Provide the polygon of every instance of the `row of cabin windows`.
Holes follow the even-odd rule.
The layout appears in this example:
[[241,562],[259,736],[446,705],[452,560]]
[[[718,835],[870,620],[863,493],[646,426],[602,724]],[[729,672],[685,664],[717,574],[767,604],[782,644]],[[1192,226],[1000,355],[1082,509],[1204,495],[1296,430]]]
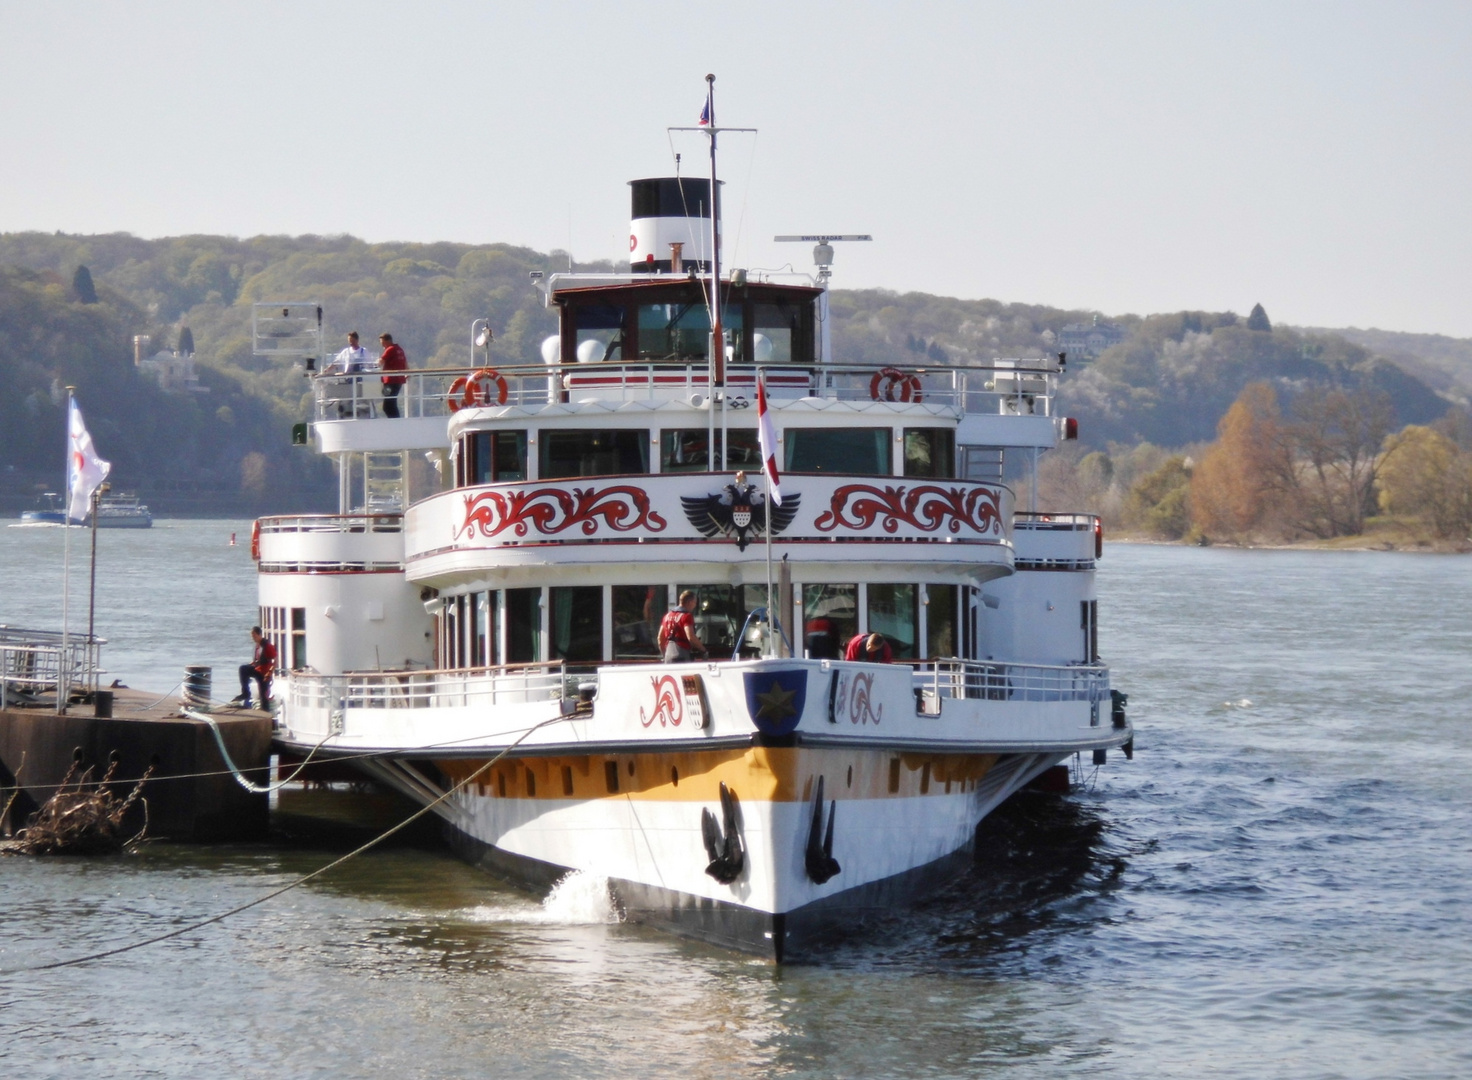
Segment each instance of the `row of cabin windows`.
[[[598,304],[577,305],[569,314],[575,330],[575,356],[581,362],[706,363],[712,327],[705,302],[679,302],[629,306]],[[810,364],[816,359],[813,302],[803,301],[758,301],[732,304],[723,310],[722,322],[730,360],[737,364]]]
[[[956,477],[955,430],[947,428],[905,428],[897,444],[891,428],[785,428],[784,433],[784,472],[890,476],[894,473],[893,450],[899,445],[903,476],[946,479]],[[541,480],[650,473],[651,434],[645,429],[566,430],[544,429],[537,433],[537,473]],[[528,432],[521,430],[471,432],[460,439],[456,475],[458,487],[528,480]],[[706,428],[662,429],[658,436],[659,473],[701,472],[709,470],[709,434]],[[726,470],[758,469],[762,458],[755,428],[736,428],[716,435],[717,471],[724,448]]]
[[[752,611],[767,605],[764,585],[617,585],[536,587],[479,592],[447,598],[439,624],[439,666],[451,668],[473,668],[550,661],[582,665],[659,659],[658,628],[675,597],[688,588],[696,593],[695,627],[712,658],[758,655],[759,643],[747,620]],[[889,642],[896,660],[975,655],[977,590],[969,586],[905,584],[807,583],[794,586],[794,602],[801,604],[801,619],[785,630],[797,654],[818,658],[841,658],[848,642],[859,633],[881,633]]]
[[260,606],[259,611],[259,621],[264,637],[277,648],[277,669],[288,670],[299,670],[308,667],[306,632],[306,609],[275,606]]

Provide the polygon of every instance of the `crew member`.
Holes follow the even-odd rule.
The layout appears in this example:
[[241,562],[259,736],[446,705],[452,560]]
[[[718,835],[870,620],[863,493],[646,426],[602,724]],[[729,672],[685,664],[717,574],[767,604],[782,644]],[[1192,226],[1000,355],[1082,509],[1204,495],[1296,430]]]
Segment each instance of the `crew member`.
[[707,651],[695,631],[693,616],[697,601],[695,592],[687,590],[680,593],[677,605],[664,616],[658,632],[657,643],[662,652],[664,661],[669,663],[688,662],[696,655],[705,656]]
[[871,633],[866,635],[861,633],[854,636],[847,644],[844,659],[848,661],[864,661],[874,663],[891,663],[893,659],[892,649],[887,640],[880,633]]
[[269,696],[270,686],[277,659],[277,649],[263,634],[261,626],[253,626],[250,633],[255,646],[252,662],[240,666],[239,671],[241,694],[231,702],[245,708],[252,708],[251,681],[255,681],[259,686],[261,703],[265,706]]
[[324,370],[324,374],[358,374],[370,370],[372,362],[368,351],[360,345],[359,333],[355,330],[349,332],[347,336],[348,346],[336,354],[330,365]]
[[383,332],[378,339],[384,348],[379,360],[380,370],[384,372],[382,377],[385,417],[396,418],[400,416],[397,398],[403,386],[407,381],[406,376],[397,373],[407,370],[407,360],[403,349],[395,343],[391,334]]

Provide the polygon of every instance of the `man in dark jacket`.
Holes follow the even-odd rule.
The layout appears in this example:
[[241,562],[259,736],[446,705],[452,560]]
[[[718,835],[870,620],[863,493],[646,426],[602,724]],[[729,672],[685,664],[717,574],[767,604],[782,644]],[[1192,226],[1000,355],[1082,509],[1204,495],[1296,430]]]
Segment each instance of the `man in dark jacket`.
[[242,689],[240,695],[231,702],[245,708],[252,708],[251,680],[259,685],[261,705],[266,708],[270,685],[277,659],[277,649],[263,634],[261,626],[253,626],[250,633],[255,646],[252,662],[239,666],[239,676]]
[[382,333],[379,339],[384,348],[379,361],[380,370],[384,372],[382,377],[385,417],[396,418],[400,416],[397,398],[403,386],[407,381],[406,376],[397,373],[407,370],[407,360],[403,349],[394,343],[391,333]]

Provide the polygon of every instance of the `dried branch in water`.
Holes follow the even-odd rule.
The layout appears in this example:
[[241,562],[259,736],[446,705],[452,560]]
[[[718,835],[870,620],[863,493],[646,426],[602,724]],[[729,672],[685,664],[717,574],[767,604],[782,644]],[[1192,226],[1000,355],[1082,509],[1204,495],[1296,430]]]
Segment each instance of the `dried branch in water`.
[[77,767],[75,761],[53,794],[17,834],[9,849],[16,853],[40,855],[59,854],[102,854],[129,850],[143,839],[146,828],[146,810],[144,829],[127,839],[119,832],[124,817],[139,797],[154,768],[151,764],[125,798],[118,798],[109,789],[118,764],[115,758],[102,778],[95,785],[89,783],[90,767],[73,782]]

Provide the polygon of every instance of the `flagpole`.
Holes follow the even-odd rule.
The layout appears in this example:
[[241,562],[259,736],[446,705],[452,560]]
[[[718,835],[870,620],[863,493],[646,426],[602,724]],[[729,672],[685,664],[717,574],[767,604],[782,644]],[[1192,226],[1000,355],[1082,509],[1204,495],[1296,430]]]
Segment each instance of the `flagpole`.
[[777,656],[780,652],[776,643],[776,637],[779,632],[775,614],[776,606],[773,595],[772,553],[773,545],[774,520],[771,479],[764,468],[763,473],[766,492],[766,558],[765,562],[766,578],[766,599],[768,622],[768,640],[765,652],[768,657]]
[[65,493],[63,500],[64,556],[61,653],[58,662],[56,707],[58,716],[66,713],[69,684],[69,674],[67,667],[69,652],[69,570],[70,548],[70,510],[73,458],[71,447],[71,433],[75,387],[66,386],[68,398],[66,417],[66,448]]
[[88,633],[86,648],[91,689],[94,693],[97,689],[97,663],[94,651],[97,535],[100,500],[104,491],[110,490],[110,486],[103,482],[94,490],[91,501],[92,524],[91,529],[91,552],[90,556]]

